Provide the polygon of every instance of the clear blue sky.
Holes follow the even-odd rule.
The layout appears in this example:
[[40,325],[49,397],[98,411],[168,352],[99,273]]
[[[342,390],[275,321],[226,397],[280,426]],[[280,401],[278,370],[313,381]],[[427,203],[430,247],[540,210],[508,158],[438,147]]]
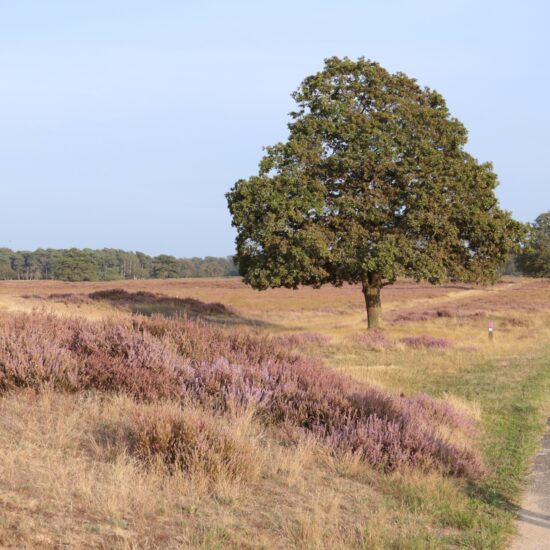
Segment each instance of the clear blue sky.
[[393,71],[401,70],[445,95],[451,110],[470,130],[469,151],[482,161],[492,160],[501,182],[498,193],[502,206],[525,222],[550,208],[550,110],[548,96],[550,85],[550,2],[531,0],[518,1],[366,0],[265,2],[97,0],[87,2],[54,0],[0,0],[0,245],[24,250],[40,247],[115,247],[181,256],[232,254],[234,236],[223,195],[236,180],[254,174],[264,146],[284,139],[292,101],[289,95],[304,77],[320,69],[326,56],[369,57]]

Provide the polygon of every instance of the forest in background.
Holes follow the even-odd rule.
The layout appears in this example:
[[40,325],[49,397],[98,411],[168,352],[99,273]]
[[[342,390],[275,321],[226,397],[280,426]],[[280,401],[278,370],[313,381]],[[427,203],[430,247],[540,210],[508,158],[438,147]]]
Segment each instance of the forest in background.
[[[35,280],[96,281],[143,279],[154,279],[208,277],[227,277],[238,276],[238,266],[231,257],[207,257],[180,258],[170,255],[151,256],[139,251],[134,252],[111,248],[97,249],[38,249],[34,251],[14,251],[8,248],[0,248],[0,280]],[[517,257],[511,256],[504,266],[499,270],[499,274],[517,276],[531,274],[518,266]]]
[[238,269],[231,257],[179,258],[169,255],[150,256],[144,253],[108,248],[98,250],[86,249],[38,249],[34,251],[14,251],[8,248],[0,248],[0,280],[41,280],[52,279],[70,281],[121,280],[127,279],[213,277],[238,276]]

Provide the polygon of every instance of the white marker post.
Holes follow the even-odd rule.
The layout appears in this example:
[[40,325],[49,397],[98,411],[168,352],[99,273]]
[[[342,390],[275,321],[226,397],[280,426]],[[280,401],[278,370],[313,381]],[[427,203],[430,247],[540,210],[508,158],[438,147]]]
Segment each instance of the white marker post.
[[488,323],[488,336],[490,341],[494,340],[493,339],[494,333],[494,327],[493,320],[489,320]]

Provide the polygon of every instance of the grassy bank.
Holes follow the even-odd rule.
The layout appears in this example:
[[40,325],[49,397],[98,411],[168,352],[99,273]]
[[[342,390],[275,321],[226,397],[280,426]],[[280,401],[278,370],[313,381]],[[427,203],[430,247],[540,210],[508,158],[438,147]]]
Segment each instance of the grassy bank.
[[[421,391],[437,396],[453,395],[462,398],[467,403],[478,403],[483,427],[483,436],[480,442],[490,473],[487,479],[477,483],[465,484],[460,488],[462,506],[457,506],[456,493],[437,490],[424,491],[420,482],[412,497],[404,490],[402,499],[411,512],[426,510],[435,517],[441,518],[457,528],[458,532],[448,537],[447,544],[470,548],[503,548],[509,536],[513,533],[514,509],[521,494],[522,482],[528,470],[530,461],[536,450],[538,441],[545,428],[550,404],[550,350],[542,348],[506,363],[501,360],[486,361],[468,366],[453,372],[426,372],[414,382],[410,380],[407,386],[410,391]],[[397,547],[423,548],[423,543],[413,544],[408,541],[401,541]],[[441,542],[435,538],[426,537],[436,549]]]

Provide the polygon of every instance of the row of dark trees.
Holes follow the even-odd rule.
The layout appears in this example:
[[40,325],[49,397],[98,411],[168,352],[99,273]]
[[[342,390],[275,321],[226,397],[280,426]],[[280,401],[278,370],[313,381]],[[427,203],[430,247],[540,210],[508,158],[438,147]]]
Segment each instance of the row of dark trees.
[[503,275],[519,276],[523,275],[531,277],[541,277],[546,278],[550,277],[550,211],[538,216],[534,222],[528,225],[528,233],[521,251],[519,254],[510,256],[500,271]]
[[238,274],[238,269],[230,257],[178,258],[168,255],[150,256],[141,252],[132,252],[107,248],[99,250],[85,249],[38,249],[34,251],[13,251],[7,248],[0,248],[0,280],[30,280],[53,279],[68,281],[83,281],[160,278],[213,277],[234,276]]
[[525,247],[521,254],[516,258],[515,263],[517,268],[521,274],[537,277],[550,277],[550,211],[538,216],[535,221],[530,227],[530,233]]

